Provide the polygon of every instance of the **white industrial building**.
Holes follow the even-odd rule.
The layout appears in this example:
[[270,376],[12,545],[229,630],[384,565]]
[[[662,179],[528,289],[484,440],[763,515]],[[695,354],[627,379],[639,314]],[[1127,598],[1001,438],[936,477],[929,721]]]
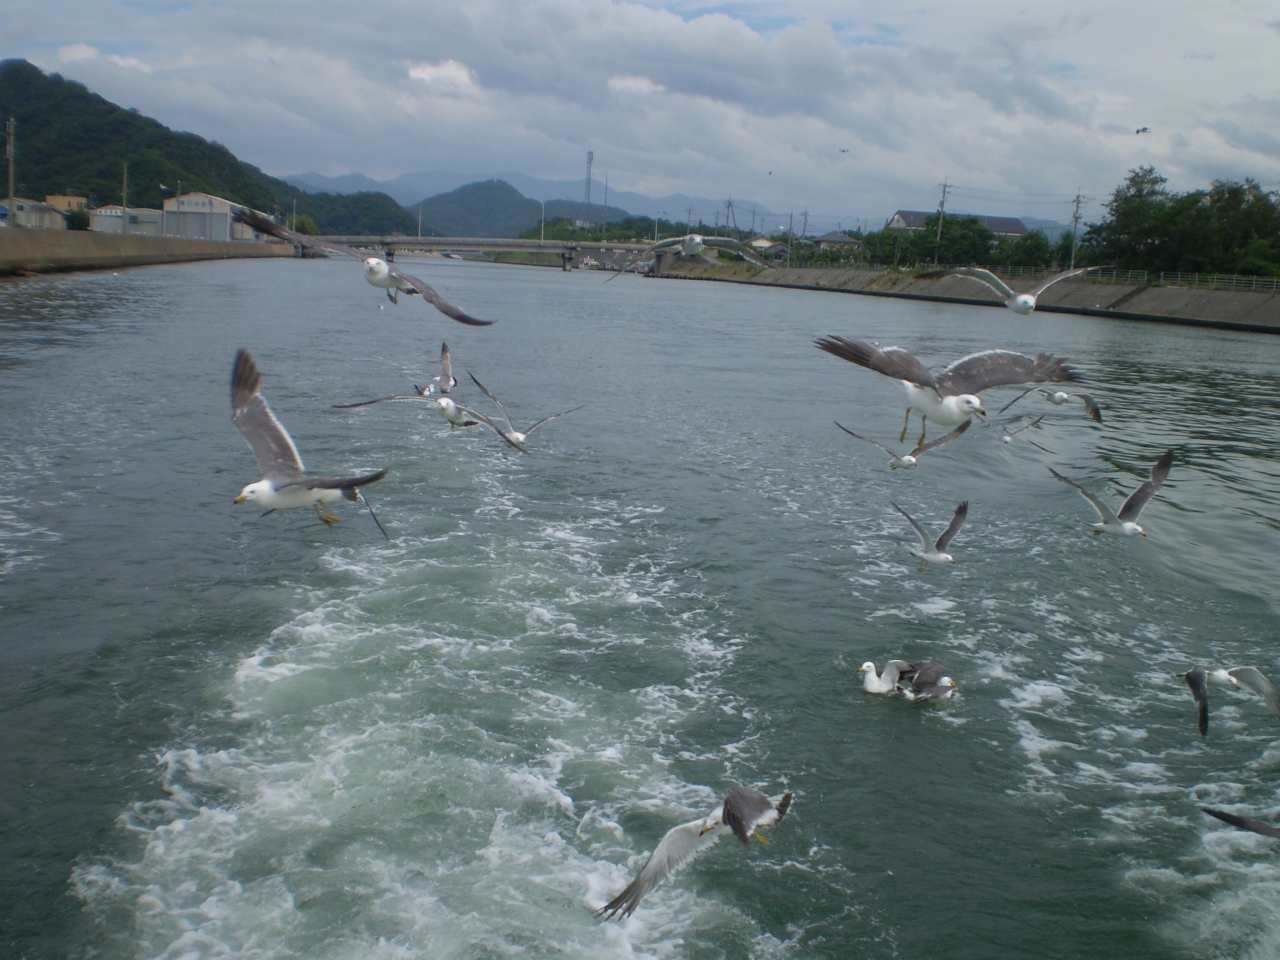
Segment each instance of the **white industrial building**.
[[154,208],[139,208],[131,207],[127,209],[127,227],[126,225],[126,210],[119,205],[106,205],[90,211],[90,229],[95,232],[112,233],[123,233],[156,237],[161,236],[161,211]]
[[127,211],[119,205],[106,205],[90,212],[92,231],[213,240],[266,240],[250,227],[234,221],[234,214],[240,205],[226,199],[205,193],[187,193],[180,196],[165,199],[163,209],[128,207]]

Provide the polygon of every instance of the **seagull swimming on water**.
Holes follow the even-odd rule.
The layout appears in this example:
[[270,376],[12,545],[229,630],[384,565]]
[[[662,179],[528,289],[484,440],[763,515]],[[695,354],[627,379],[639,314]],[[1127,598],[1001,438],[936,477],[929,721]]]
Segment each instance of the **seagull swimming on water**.
[[1151,498],[1163,485],[1168,475],[1173,459],[1173,450],[1169,449],[1157,462],[1152,470],[1150,479],[1138,487],[1126,500],[1118,512],[1113,512],[1105,502],[1076,483],[1060,474],[1051,467],[1047,468],[1055,478],[1073,487],[1092,504],[1100,516],[1101,522],[1093,524],[1095,534],[1108,533],[1127,537],[1137,535],[1146,536],[1144,529],[1136,522],[1143,508]]
[[720,836],[734,834],[747,847],[753,836],[762,842],[766,842],[759,830],[778,824],[788,811],[794,796],[789,791],[775,801],[759,791],[741,786],[732,786],[723,802],[706,817],[677,826],[667,832],[640,872],[620,894],[597,911],[597,915],[611,919],[617,915],[629,917],[644,896],[692,859],[718,842]]
[[835,421],[835,425],[854,438],[870,443],[878,447],[890,456],[890,469],[912,469],[917,466],[918,458],[926,452],[937,448],[955,439],[967,430],[972,421],[967,419],[955,429],[939,438],[919,445],[907,454],[899,454],[879,442],[857,434]]
[[1075,381],[1076,373],[1061,359],[1045,352],[1030,356],[1006,350],[988,350],[972,354],[954,362],[935,376],[914,355],[899,347],[878,348],[858,339],[830,336],[815,340],[816,346],[832,355],[903,382],[908,394],[908,405],[900,442],[905,438],[912,408],[922,413],[922,431],[918,444],[924,444],[927,418],[943,426],[955,426],[986,410],[977,394],[992,387],[1030,383]]
[[1273,715],[1280,717],[1280,695],[1264,674],[1256,668],[1249,666],[1226,669],[1216,668],[1210,670],[1198,665],[1183,676],[1195,699],[1198,710],[1198,727],[1201,735],[1207,735],[1209,719],[1208,683],[1221,686],[1248,689],[1262,698],[1268,709]]
[[307,476],[298,452],[289,434],[276,418],[259,392],[260,375],[249,352],[242,348],[235,355],[231,383],[232,421],[255,454],[264,479],[245,486],[233,502],[253,502],[265,508],[267,513],[283,508],[313,505],[318,518],[328,526],[341,522],[324,504],[342,497],[352,501],[364,501],[380,530],[389,538],[368,501],[361,494],[357,488],[381,480],[388,472],[384,469],[368,475],[352,477]]
[[994,273],[985,269],[968,267],[950,271],[949,275],[962,277],[982,283],[994,291],[1004,299],[1004,305],[1018,315],[1028,315],[1036,309],[1038,297],[1050,286],[1064,279],[1086,273],[1089,268],[1081,268],[1065,271],[1048,278],[1028,293],[1016,293]]
[[858,670],[862,675],[864,690],[870,693],[885,694],[893,694],[898,692],[899,682],[914,675],[916,667],[901,660],[890,660],[883,667],[871,661],[864,662]]
[[946,672],[944,668],[934,662],[926,662],[915,667],[912,674],[910,686],[901,691],[903,695],[914,702],[923,703],[938,699],[949,699],[955,692],[956,682]]
[[[543,417],[521,432],[516,429],[505,407],[499,399],[472,374],[468,371],[469,376],[480,390],[499,407],[505,420],[505,427],[483,413],[466,408],[459,408],[466,414],[477,418],[489,426],[511,446],[523,452],[528,452],[524,444],[529,434],[539,426],[549,421],[576,411],[582,409],[585,404],[562,412]],[[443,404],[446,398],[441,398]]]
[[919,572],[923,572],[929,563],[954,563],[954,557],[945,551],[964,523],[969,505],[968,501],[961,502],[957,507],[949,525],[942,535],[937,538],[936,542],[931,542],[931,537],[927,530],[897,505],[891,501],[893,508],[907,519],[922,540],[922,552],[912,551],[912,555],[920,558]]
[[737,240],[727,237],[707,237],[693,232],[685,236],[671,238],[654,243],[639,253],[635,254],[619,273],[628,272],[634,264],[646,258],[656,251],[679,246],[679,252],[687,257],[697,256],[709,248],[729,249],[739,253],[752,262],[765,267],[769,266],[753,249]]
[[242,206],[235,214],[235,219],[260,233],[303,246],[308,246],[351,257],[364,262],[365,278],[371,285],[384,290],[391,301],[398,304],[398,294],[420,295],[438,310],[458,322],[475,326],[490,325],[496,321],[477,319],[444,299],[430,286],[419,279],[400,270],[395,264],[352,247],[294,232]]

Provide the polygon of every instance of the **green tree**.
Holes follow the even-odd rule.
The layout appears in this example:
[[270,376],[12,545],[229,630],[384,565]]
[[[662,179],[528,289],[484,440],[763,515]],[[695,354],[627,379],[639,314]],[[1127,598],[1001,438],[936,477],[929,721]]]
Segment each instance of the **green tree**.
[[1043,231],[1034,230],[1015,238],[1001,238],[998,243],[997,251],[995,255],[1000,264],[1013,266],[1032,267],[1046,267],[1054,260],[1054,251]]
[[71,230],[88,230],[90,227],[90,217],[87,211],[83,209],[76,209],[69,212],[67,216],[67,228]]
[[318,226],[312,217],[305,214],[299,214],[294,221],[293,229],[298,233],[308,236],[319,236],[319,231]]

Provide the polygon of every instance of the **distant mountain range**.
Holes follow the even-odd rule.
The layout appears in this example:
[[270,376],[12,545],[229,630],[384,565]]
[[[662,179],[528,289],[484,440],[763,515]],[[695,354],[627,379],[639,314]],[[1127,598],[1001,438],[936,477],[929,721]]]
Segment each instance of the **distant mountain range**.
[[[313,172],[284,176],[284,180],[304,190],[320,190],[337,194],[361,191],[385,192],[407,208],[415,210],[424,200],[474,182],[476,177],[448,171],[417,171],[384,181],[378,181],[358,173],[332,177]],[[724,201],[678,194],[654,198],[642,194],[610,188],[607,194],[608,205],[623,215],[661,217],[676,223],[685,221],[692,206],[692,222],[712,223],[725,215]],[[552,201],[583,207],[585,180],[547,180],[509,171],[493,173],[493,179],[507,182],[526,198],[548,202],[548,218]],[[735,218],[740,228],[749,229],[753,221],[773,226],[785,217],[752,200],[734,198]],[[592,178],[593,208],[606,201],[606,184]]]
[[[421,209],[424,224],[429,223],[443,235],[459,237],[516,237],[523,231],[538,225],[543,214],[543,206],[539,201],[523,196],[513,185],[501,180],[490,180],[465,185],[414,204],[413,210]],[[548,220],[561,217],[598,223],[603,220],[618,221],[629,214],[620,208],[593,204],[589,207],[580,201],[561,200],[547,201],[545,213]]]

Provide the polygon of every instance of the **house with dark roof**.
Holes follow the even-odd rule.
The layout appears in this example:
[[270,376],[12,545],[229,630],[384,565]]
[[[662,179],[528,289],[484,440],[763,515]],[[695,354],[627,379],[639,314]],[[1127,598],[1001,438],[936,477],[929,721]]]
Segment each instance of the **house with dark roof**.
[[[965,214],[952,214],[953,217],[962,218],[973,217],[999,237],[1019,237],[1029,232],[1024,223],[1019,218]],[[884,229],[916,231],[925,229],[925,218],[935,215],[936,211],[919,211],[897,210]]]
[[833,231],[818,237],[814,240],[819,250],[836,249],[851,251],[861,248],[861,241],[841,231]]

